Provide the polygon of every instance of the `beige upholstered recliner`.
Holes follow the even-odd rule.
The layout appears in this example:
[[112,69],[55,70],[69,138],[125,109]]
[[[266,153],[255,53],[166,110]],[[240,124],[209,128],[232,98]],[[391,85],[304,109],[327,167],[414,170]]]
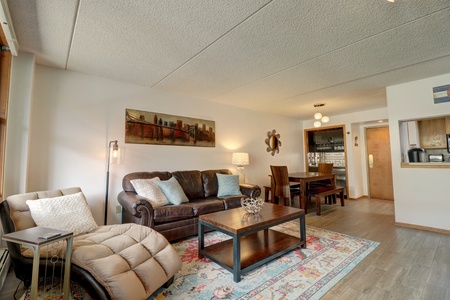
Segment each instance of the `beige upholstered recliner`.
[[[92,217],[88,208],[89,213],[82,217],[83,206],[89,207],[79,187],[66,189],[28,193],[10,196],[0,203],[0,214],[4,232],[8,233],[34,227],[38,223],[43,222],[48,227],[45,222],[58,220],[58,206],[71,206],[74,202],[78,201],[73,215],[77,217],[75,222],[65,222],[71,224],[76,223],[82,224],[82,230],[89,230],[74,236],[71,273],[71,279],[81,284],[88,292],[93,299],[146,299],[161,286],[171,284],[175,273],[181,269],[181,259],[165,237],[149,227],[133,224],[126,224],[99,226],[90,222]],[[32,254],[29,249],[22,248],[17,244],[7,242],[10,253],[13,267],[17,278],[23,280],[25,285],[29,286],[31,282]],[[52,206],[52,212],[47,216],[42,216],[46,209],[46,205]],[[66,228],[59,228],[55,226],[50,228],[66,230]]]

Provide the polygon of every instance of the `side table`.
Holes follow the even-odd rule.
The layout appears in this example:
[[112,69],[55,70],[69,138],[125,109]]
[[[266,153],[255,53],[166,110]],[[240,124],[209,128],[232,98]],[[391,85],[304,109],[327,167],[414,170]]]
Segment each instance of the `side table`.
[[[70,296],[70,273],[73,237],[73,233],[65,231],[41,227],[33,227],[27,229],[7,234],[4,235],[2,239],[9,242],[20,244],[24,247],[31,249],[33,252],[33,264],[31,288],[31,300],[37,299],[38,291],[39,267],[40,255],[40,251],[43,246],[59,241],[66,240],[66,250],[64,272],[63,297],[64,300],[68,300]],[[54,232],[60,235],[48,239],[40,238],[38,237],[50,232]]]

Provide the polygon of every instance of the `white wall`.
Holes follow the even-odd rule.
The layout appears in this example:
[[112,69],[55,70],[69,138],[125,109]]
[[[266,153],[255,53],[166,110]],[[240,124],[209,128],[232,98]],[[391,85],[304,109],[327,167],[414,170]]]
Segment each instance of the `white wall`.
[[391,150],[393,169],[394,190],[396,218],[396,222],[441,229],[450,230],[450,220],[449,216],[450,206],[449,196],[450,192],[450,170],[433,168],[401,168],[401,151],[399,127],[399,121],[448,115],[450,111],[450,103],[434,104],[432,92],[432,87],[450,84],[450,74],[388,87],[387,92],[388,107],[390,128]]
[[[106,149],[109,141],[118,139],[120,146],[125,146],[124,164],[110,166],[109,223],[120,223],[120,215],[115,215],[116,197],[121,190],[121,179],[126,173],[138,171],[170,171],[196,169],[229,168],[236,171],[231,163],[231,155],[233,151],[248,152],[250,156],[250,165],[245,168],[246,181],[262,186],[269,183],[270,164],[288,165],[291,172],[304,170],[303,154],[302,125],[300,121],[185,97],[139,86],[73,72],[58,70],[36,65],[33,99],[31,112],[29,164],[27,190],[31,191],[80,186],[86,195],[97,223],[103,224],[103,207],[105,191]],[[216,127],[216,148],[172,146],[124,144],[125,122],[125,108],[213,120]],[[266,150],[265,140],[268,131],[274,129],[280,134],[282,144],[279,155],[271,156]]]
[[[368,195],[366,159],[365,128],[369,126],[379,126],[378,120],[387,120],[388,114],[387,108],[381,108],[379,109],[375,109],[339,115],[334,115],[330,116],[330,122],[326,124],[323,128],[330,126],[345,126],[346,153],[347,157],[347,184],[349,188],[349,197],[354,199]],[[314,120],[309,120],[303,121],[303,129],[312,129],[313,127]],[[355,136],[358,136],[358,146],[353,145]]]

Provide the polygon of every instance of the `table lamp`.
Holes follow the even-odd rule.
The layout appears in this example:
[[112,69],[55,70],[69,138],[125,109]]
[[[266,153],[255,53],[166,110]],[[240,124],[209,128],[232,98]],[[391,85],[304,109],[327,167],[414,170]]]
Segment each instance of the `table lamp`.
[[245,180],[244,166],[249,164],[249,155],[248,153],[244,153],[240,152],[242,153],[233,153],[232,156],[232,163],[233,165],[237,165],[237,169],[239,174],[239,182],[244,184]]

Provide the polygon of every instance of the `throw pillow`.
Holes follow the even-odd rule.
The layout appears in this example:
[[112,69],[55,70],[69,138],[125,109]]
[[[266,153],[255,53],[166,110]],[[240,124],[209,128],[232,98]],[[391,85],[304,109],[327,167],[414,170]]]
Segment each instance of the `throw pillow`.
[[239,175],[226,175],[218,173],[216,174],[218,181],[218,192],[217,197],[233,196],[242,194],[240,190],[239,183]]
[[71,232],[75,235],[92,231],[98,227],[91,213],[90,209],[82,192],[73,194],[51,198],[45,198],[34,200],[27,200],[26,203],[29,207],[33,219],[36,225],[49,228],[63,230]]
[[169,180],[163,181],[157,181],[155,182],[160,188],[164,194],[171,203],[175,205],[180,205],[178,204],[189,202],[189,200],[185,194],[181,186],[177,180],[173,177],[172,176]]
[[171,203],[169,201],[160,188],[155,182],[160,181],[159,177],[149,179],[135,179],[130,181],[137,193],[139,195],[148,199],[148,200],[152,205],[154,207],[160,207]]

